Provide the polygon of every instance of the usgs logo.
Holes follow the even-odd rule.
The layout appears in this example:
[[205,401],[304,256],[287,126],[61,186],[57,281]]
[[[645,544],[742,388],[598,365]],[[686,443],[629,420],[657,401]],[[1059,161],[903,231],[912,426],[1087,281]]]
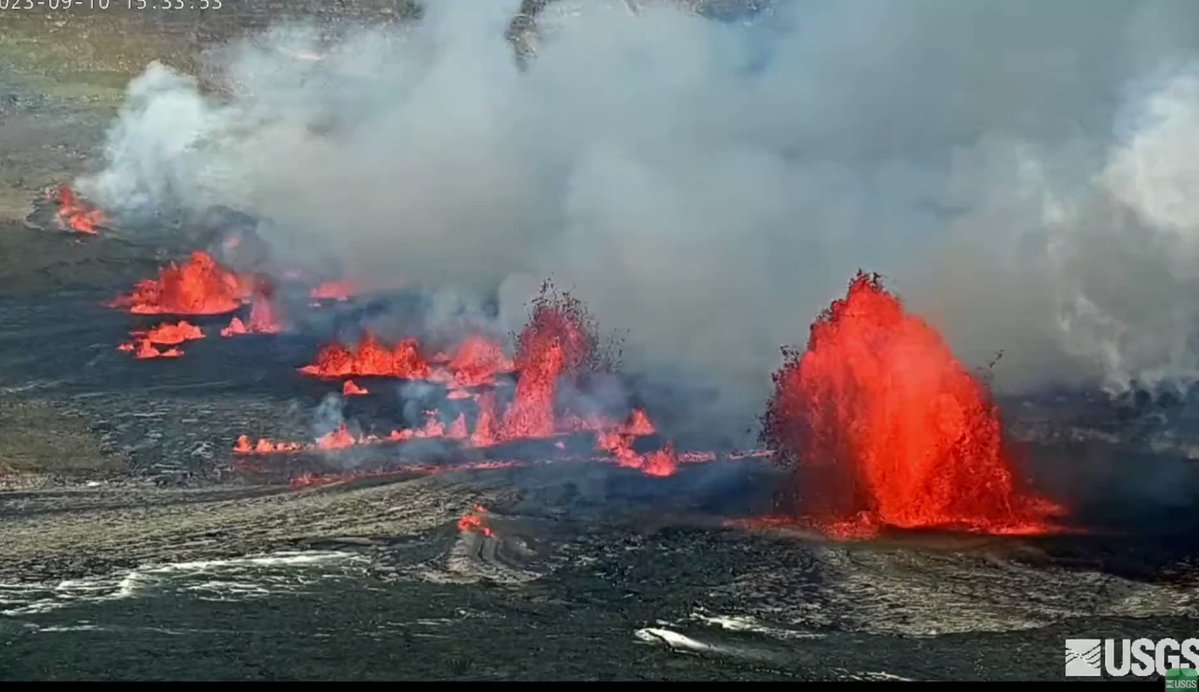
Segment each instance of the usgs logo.
[[[1066,639],[1065,644],[1065,675],[1069,677],[1121,677],[1129,675],[1144,677],[1155,675],[1166,677],[1168,673],[1177,669],[1199,669],[1199,639],[1187,639],[1180,642],[1174,639],[1151,640],[1142,638],[1134,640],[1096,639]],[[1178,681],[1189,683],[1187,689],[1196,689],[1194,676],[1184,676]]]

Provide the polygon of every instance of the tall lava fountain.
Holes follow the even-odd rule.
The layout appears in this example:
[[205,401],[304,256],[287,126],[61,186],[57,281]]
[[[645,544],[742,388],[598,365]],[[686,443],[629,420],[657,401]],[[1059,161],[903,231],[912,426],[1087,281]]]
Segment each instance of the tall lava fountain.
[[812,326],[807,351],[785,351],[786,363],[773,377],[776,390],[763,419],[763,438],[794,471],[794,486],[787,495],[796,510],[825,532],[837,536],[872,535],[885,526],[904,528],[941,528],[984,533],[1039,533],[1048,530],[1047,519],[1059,511],[1052,503],[1021,491],[1004,439],[1001,418],[984,385],[955,358],[944,339],[922,319],[907,312],[899,299],[884,288],[878,276],[858,272],[845,298],[834,301]]

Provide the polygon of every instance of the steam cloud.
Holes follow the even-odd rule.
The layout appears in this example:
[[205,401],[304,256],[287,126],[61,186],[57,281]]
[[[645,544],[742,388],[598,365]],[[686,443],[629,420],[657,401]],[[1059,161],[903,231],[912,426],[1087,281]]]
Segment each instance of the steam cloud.
[[130,84],[127,102],[108,139],[105,170],[78,183],[83,192],[119,213],[225,204],[271,220],[264,233],[282,251],[336,254],[359,275],[457,288],[457,297],[498,290],[504,326],[517,326],[536,280],[549,274],[588,303],[603,327],[627,331],[625,362],[662,380],[713,384],[711,393],[692,398],[695,425],[743,428],[759,412],[781,344],[803,342],[810,322],[859,267],[884,272],[912,306],[942,327],[961,356],[979,365],[1003,349],[994,384],[1007,391],[1058,383],[1097,383],[1110,388],[1184,382],[1199,373],[1199,155],[1199,15],[1193,0],[948,1],[775,2],[770,10],[721,21],[682,10],[673,3],[552,3],[537,17],[536,57],[522,70],[505,35],[515,9],[513,0],[428,1],[421,22],[399,29],[362,28],[325,36],[312,27],[282,26],[213,56],[228,92],[208,94],[192,78],[155,63]]

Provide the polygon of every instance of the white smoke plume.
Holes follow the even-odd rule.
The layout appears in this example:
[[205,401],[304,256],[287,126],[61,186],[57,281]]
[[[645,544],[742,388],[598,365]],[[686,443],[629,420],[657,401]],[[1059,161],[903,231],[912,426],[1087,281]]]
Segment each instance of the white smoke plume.
[[499,293],[501,319],[514,327],[537,280],[550,274],[591,306],[602,327],[626,332],[625,362],[659,379],[712,385],[700,402],[731,427],[751,422],[768,392],[780,344],[804,342],[811,318],[841,293],[857,267],[883,272],[913,307],[942,327],[961,356],[977,365],[1004,351],[994,382],[1008,391],[1057,383],[1092,383],[1118,390],[1133,382],[1180,382],[1199,372],[1196,234],[1199,230],[1199,62],[1199,4],[1188,0],[1058,0],[906,0],[774,2],[770,11],[718,21],[664,2],[550,3],[538,19],[534,59],[521,64],[505,35],[517,4],[512,0],[427,1],[423,19],[402,29],[361,29],[328,36],[311,27],[284,26],[216,54],[225,89],[209,94],[192,78],[156,64],[135,80],[106,145],[106,169],[78,183],[83,191],[116,212],[226,204],[270,220],[267,236],[282,252],[338,254],[359,275]]

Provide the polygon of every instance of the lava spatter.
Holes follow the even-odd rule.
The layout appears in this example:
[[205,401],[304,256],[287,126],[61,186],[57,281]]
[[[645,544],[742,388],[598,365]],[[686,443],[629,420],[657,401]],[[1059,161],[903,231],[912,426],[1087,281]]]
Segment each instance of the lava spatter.
[[494,538],[495,534],[489,525],[486,519],[487,510],[480,505],[476,505],[471,512],[463,515],[458,522],[458,530],[462,533],[476,533],[489,538]]
[[369,331],[355,348],[348,348],[336,343],[325,347],[318,354],[314,363],[300,368],[300,372],[317,377],[334,378],[357,376],[372,376],[419,380],[428,379],[431,371],[428,363],[421,356],[418,342],[414,339],[405,339],[390,349],[383,344]]
[[763,420],[763,438],[794,471],[794,486],[784,494],[790,508],[834,536],[870,536],[885,526],[905,528],[938,528],[987,533],[1035,533],[1050,530],[1046,520],[1060,511],[1052,503],[1021,491],[1006,447],[999,412],[982,383],[955,358],[944,339],[927,322],[907,312],[899,299],[885,290],[878,276],[859,273],[850,285],[847,296],[834,302],[813,324],[806,352],[785,351],[786,364],[773,376],[775,391]]
[[57,221],[65,229],[69,229],[75,232],[90,235],[98,235],[98,227],[106,222],[105,214],[99,209],[79,199],[70,187],[63,185],[58,190],[59,209],[56,214]]
[[558,379],[564,375],[574,375],[597,366],[600,356],[594,322],[580,300],[566,293],[558,293],[547,281],[533,303],[529,321],[518,336],[515,365],[519,374],[513,401],[504,415],[501,436],[505,440],[534,437],[547,437],[556,433],[555,403]]
[[132,336],[143,338],[153,344],[160,345],[176,345],[191,340],[204,339],[204,333],[200,328],[186,321],[180,321],[176,323],[165,323],[152,328],[146,331],[136,331],[131,333]]
[[476,387],[494,383],[496,374],[512,372],[515,366],[512,360],[506,356],[501,345],[481,335],[470,335],[459,345],[454,355],[448,362],[448,366],[453,374],[454,384],[458,387]]
[[110,307],[127,310],[136,314],[208,315],[228,313],[237,310],[249,295],[248,282],[222,267],[207,253],[197,250],[181,265],[173,263],[161,269],[158,278],[140,281],[130,293],[119,297],[110,303]]
[[221,336],[226,338],[248,334],[277,334],[284,331],[283,322],[279,308],[276,301],[273,284],[264,278],[260,278],[254,282],[254,288],[248,325],[238,317],[233,318],[228,326],[221,330]]

